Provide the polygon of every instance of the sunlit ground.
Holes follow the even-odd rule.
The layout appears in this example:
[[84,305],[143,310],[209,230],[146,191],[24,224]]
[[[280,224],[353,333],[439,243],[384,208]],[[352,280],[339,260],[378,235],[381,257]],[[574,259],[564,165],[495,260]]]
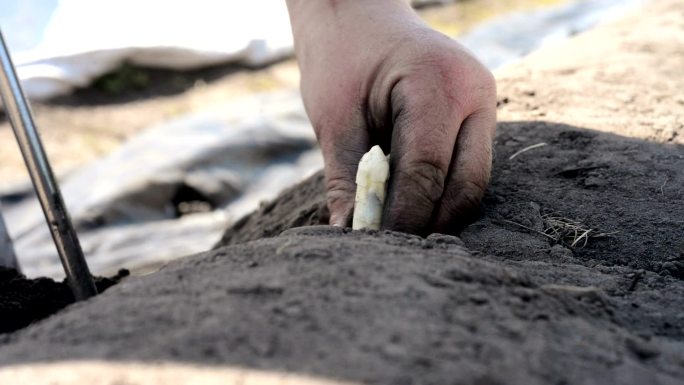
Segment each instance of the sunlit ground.
[[566,3],[569,0],[465,0],[457,3],[445,6],[427,8],[420,10],[421,16],[434,28],[450,36],[456,36],[467,31],[481,23],[497,16],[511,12],[529,10]]
[[282,371],[271,371],[228,366],[211,366],[169,362],[156,362],[152,363],[138,362],[73,361],[72,361],[50,363],[39,363],[5,367],[0,370],[0,384],[60,385],[83,384],[116,385],[122,384],[135,385],[160,385],[164,384],[197,385],[240,384],[245,385],[351,385],[356,383]]

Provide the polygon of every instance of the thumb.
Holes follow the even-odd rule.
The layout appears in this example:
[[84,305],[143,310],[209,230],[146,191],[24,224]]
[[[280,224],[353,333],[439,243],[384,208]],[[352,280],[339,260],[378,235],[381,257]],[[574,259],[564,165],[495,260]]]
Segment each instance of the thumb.
[[364,153],[370,148],[369,136],[364,123],[359,114],[355,114],[350,118],[344,119],[330,120],[314,126],[323,155],[325,166],[325,178],[327,203],[330,214],[330,225],[346,227],[350,225],[353,213],[356,187],[355,178],[359,162]]

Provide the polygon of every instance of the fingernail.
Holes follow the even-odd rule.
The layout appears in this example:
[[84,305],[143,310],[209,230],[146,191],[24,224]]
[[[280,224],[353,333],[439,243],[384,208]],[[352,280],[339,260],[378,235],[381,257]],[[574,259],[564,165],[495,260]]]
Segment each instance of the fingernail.
[[331,214],[330,220],[329,223],[331,226],[338,227],[344,227],[344,222],[341,220],[339,215],[335,215]]

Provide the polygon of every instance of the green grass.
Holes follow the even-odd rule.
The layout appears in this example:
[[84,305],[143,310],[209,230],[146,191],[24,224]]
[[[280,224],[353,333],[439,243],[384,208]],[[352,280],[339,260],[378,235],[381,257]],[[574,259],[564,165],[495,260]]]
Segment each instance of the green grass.
[[112,95],[119,95],[131,90],[142,90],[147,88],[150,84],[150,80],[149,76],[145,70],[131,65],[127,63],[125,63],[114,71],[104,75],[94,81],[94,87]]

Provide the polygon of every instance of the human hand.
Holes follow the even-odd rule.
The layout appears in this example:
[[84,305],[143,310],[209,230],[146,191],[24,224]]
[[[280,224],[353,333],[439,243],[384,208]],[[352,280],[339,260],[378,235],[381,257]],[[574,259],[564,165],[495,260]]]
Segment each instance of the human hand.
[[302,74],[301,89],[306,110],[313,125],[324,156],[327,196],[331,225],[349,226],[353,210],[355,191],[355,175],[360,158],[372,145],[379,144],[386,153],[391,152],[391,174],[382,228],[420,234],[435,232],[453,233],[469,222],[476,211],[488,183],[491,166],[491,145],[496,123],[496,86],[492,74],[458,43],[426,26],[404,0],[338,0],[334,1],[288,0],[298,58]]

